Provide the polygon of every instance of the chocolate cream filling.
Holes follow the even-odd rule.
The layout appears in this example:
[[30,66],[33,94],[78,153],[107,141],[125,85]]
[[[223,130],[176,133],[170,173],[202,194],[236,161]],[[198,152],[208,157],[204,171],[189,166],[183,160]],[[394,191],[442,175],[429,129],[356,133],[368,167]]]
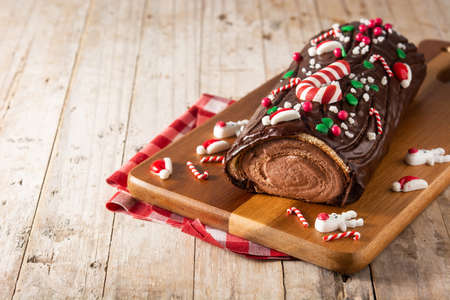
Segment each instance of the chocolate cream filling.
[[308,142],[292,137],[294,138],[283,138],[273,139],[256,145],[241,155],[237,162],[241,164],[240,169],[244,174],[239,175],[247,178],[256,192],[304,200],[304,201],[320,203],[329,201],[336,198],[343,193],[347,185],[347,178],[341,167],[326,153],[318,146]]

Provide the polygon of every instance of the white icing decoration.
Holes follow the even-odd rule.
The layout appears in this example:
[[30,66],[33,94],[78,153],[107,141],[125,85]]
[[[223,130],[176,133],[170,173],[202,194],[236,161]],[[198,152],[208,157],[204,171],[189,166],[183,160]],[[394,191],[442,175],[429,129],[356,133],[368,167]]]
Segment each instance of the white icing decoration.
[[353,138],[354,136],[354,134],[348,131],[345,131],[345,135],[350,138]]
[[373,83],[375,81],[373,77],[369,76],[368,75],[367,79],[369,83]]
[[376,138],[376,133],[372,132],[368,132],[367,134],[367,138],[370,140],[375,140]]
[[381,84],[384,85],[386,85],[388,81],[386,76],[383,76],[382,81],[381,79]]
[[409,165],[415,166],[420,165],[426,164],[432,166],[436,163],[443,163],[450,162],[450,155],[445,155],[445,151],[442,147],[429,150],[425,149],[420,149],[415,153],[408,153],[405,158],[405,162]]
[[417,179],[413,179],[406,182],[402,186],[399,181],[394,182],[392,185],[392,190],[395,192],[408,192],[418,190],[425,189],[428,187],[428,183],[423,179],[419,178]]
[[341,123],[341,128],[344,128],[342,129],[347,130],[348,128],[348,127],[345,123]]
[[265,126],[270,125],[270,117],[268,115],[264,116],[261,120],[263,125]]
[[241,120],[236,122],[230,121],[226,122],[224,127],[219,126],[221,125],[216,124],[214,127],[213,131],[213,135],[217,138],[225,138],[230,137],[236,135],[237,132],[240,131],[241,126],[248,124],[248,120]]
[[363,96],[362,95],[364,101],[367,102],[369,101],[370,97],[368,93],[364,93]]
[[338,113],[338,108],[335,106],[333,105],[329,107],[329,111],[333,112],[334,113]]
[[348,121],[352,126],[355,122],[355,120],[353,118],[349,117],[348,120]]
[[316,47],[310,47],[308,50],[308,55],[312,57],[316,55]]
[[365,91],[369,91],[370,90],[370,86],[369,85],[365,85],[364,89],[365,87]]
[[367,80],[365,77],[362,77],[360,80],[361,83],[366,84]]
[[356,89],[352,88],[350,90],[351,93],[356,93],[357,92]]
[[[336,231],[337,230],[346,231],[348,227],[353,228],[364,225],[364,221],[362,218],[356,219],[357,215],[355,211],[352,210],[344,212],[341,214],[334,213],[328,214],[323,213],[319,214],[315,221],[315,229],[318,231],[323,233],[328,232]],[[325,221],[318,217],[324,214],[328,217]]]

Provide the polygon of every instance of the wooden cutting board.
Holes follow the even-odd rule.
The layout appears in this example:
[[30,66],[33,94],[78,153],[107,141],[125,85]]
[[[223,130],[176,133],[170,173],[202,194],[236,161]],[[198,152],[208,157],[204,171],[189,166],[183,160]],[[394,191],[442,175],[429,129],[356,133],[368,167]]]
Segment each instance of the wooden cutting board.
[[[206,123],[170,145],[132,170],[128,180],[128,188],[134,197],[191,218],[198,218],[203,223],[329,269],[348,274],[358,271],[365,267],[450,183],[450,163],[431,166],[407,166],[402,160],[409,147],[428,148],[442,147],[450,152],[450,102],[447,97],[450,93],[450,53],[440,50],[442,43],[425,42],[421,44],[422,52],[426,52],[426,57],[437,55],[428,65],[428,73],[423,86],[398,129],[389,151],[380,164],[361,199],[355,203],[342,208],[306,203],[290,199],[258,194],[251,194],[235,187],[229,182],[224,174],[222,164],[200,164],[195,148],[205,140],[211,138],[214,125],[219,120],[238,120],[250,117],[259,104],[261,98],[268,94],[275,83],[279,80],[279,75],[261,86],[221,113],[211,119]],[[344,239],[328,242],[321,241],[323,235],[314,229],[314,220],[319,212],[341,212],[352,209],[356,211],[360,217],[364,218],[365,226],[356,228],[361,234],[361,240]],[[403,193],[390,192],[391,183],[406,175],[414,175],[428,180],[429,186],[426,190]],[[149,167],[152,161],[169,156],[173,162],[173,173],[170,179],[163,181],[149,172]],[[192,160],[202,170],[207,169],[210,175],[207,181],[196,180],[188,170],[185,164],[187,160]],[[311,226],[305,230],[295,217],[286,215],[286,209],[294,205],[301,210]]]

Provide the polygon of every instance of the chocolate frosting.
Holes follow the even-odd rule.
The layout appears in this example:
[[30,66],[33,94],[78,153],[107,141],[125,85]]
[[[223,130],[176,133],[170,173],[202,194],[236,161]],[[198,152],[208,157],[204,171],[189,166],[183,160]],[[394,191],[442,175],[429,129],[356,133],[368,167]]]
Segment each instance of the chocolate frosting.
[[[350,65],[351,76],[346,76],[339,81],[343,97],[341,101],[329,104],[313,103],[311,111],[306,112],[300,109],[301,119],[265,126],[261,121],[268,109],[262,106],[258,107],[248,124],[227,153],[225,170],[232,183],[251,192],[260,192],[314,202],[341,205],[353,202],[360,198],[374,170],[387,151],[389,143],[405,109],[414,97],[424,79],[426,72],[423,55],[417,52],[416,46],[392,29],[384,29],[381,35],[385,39],[378,39],[371,28],[364,34],[370,38],[369,51],[363,54],[353,51],[361,43],[355,40],[360,22],[354,22],[340,26],[341,29],[353,26],[354,30],[342,32],[343,37],[329,37],[325,40],[340,40],[347,55],[343,60],[347,61]],[[309,42],[300,53],[302,58],[299,62],[293,61],[286,72],[291,71],[293,77],[306,78],[309,70],[312,74],[337,60],[333,52],[310,56],[307,51],[311,46]],[[363,64],[374,54],[380,54],[392,69],[395,62],[406,63],[411,68],[412,76],[410,85],[406,88],[401,87],[399,79],[395,76],[389,78],[380,61],[374,62],[372,69]],[[287,101],[294,105],[301,101],[296,97],[295,87],[275,95],[272,104],[282,108]],[[342,133],[336,137],[330,130],[326,133],[319,132],[316,127],[324,117],[332,119],[334,124],[342,128]],[[290,180],[287,184],[280,179],[286,176],[293,176],[292,167],[299,178],[306,178],[313,173],[316,181],[306,183],[301,180]],[[369,110],[372,106],[380,113],[383,133],[377,134],[377,124],[374,116],[369,115]],[[309,136],[323,142],[324,148],[306,139],[299,140],[298,135]],[[339,120],[336,111],[346,110],[352,120]],[[353,94],[359,103],[353,107],[346,99],[346,94]],[[354,88],[351,79],[363,82],[363,88]],[[277,87],[289,83],[289,77],[280,81]],[[264,168],[268,168],[267,172],[261,172],[261,164],[265,159]],[[375,139],[368,139],[368,132],[376,134]],[[310,152],[309,158],[297,154]],[[367,78],[373,79],[373,83],[367,82]],[[366,85],[375,87],[366,89]],[[302,158],[295,161],[296,156]],[[319,164],[322,168],[316,169]],[[406,56],[401,55],[402,51]]]

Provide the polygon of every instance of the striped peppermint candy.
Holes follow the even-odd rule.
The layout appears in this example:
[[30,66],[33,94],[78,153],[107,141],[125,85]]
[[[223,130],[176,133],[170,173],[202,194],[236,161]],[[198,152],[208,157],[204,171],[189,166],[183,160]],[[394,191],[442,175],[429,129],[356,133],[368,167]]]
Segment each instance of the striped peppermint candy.
[[292,207],[287,209],[287,214],[290,215],[294,213],[295,213],[298,219],[302,224],[305,228],[309,227],[309,223],[307,221],[304,217],[300,210],[295,207]]
[[199,172],[196,168],[191,161],[187,161],[186,164],[187,166],[194,176],[196,178],[199,180],[207,180],[208,178],[208,173],[209,172],[205,171],[202,173]]
[[301,81],[296,88],[296,97],[302,101],[312,101],[323,104],[333,103],[342,100],[342,92],[339,83],[335,81],[339,80],[350,73],[350,66],[348,62],[344,60],[338,60]]
[[220,163],[224,164],[225,160],[225,157],[223,156],[206,156],[201,158],[201,163]]
[[348,231],[346,232],[329,235],[323,236],[323,240],[326,241],[330,241],[348,237],[350,237],[354,240],[359,240],[361,235],[360,234],[359,232],[355,231]]

